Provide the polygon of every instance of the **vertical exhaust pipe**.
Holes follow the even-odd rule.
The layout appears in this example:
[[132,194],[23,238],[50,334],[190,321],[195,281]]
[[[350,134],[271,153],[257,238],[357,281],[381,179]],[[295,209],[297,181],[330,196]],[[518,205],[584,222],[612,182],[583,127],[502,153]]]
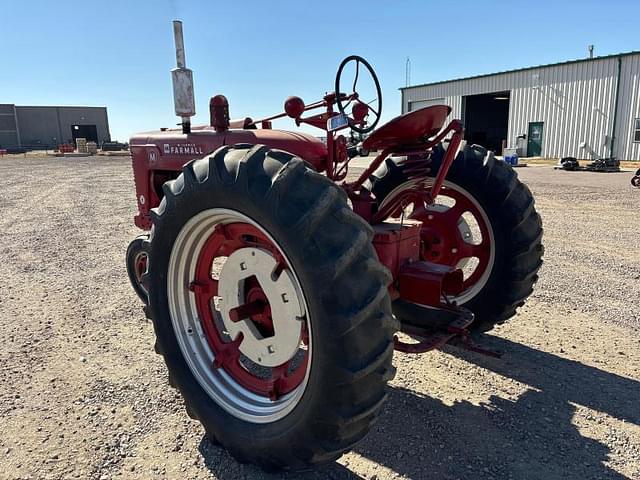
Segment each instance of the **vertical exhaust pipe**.
[[191,133],[191,125],[190,118],[195,115],[195,102],[192,70],[186,68],[184,42],[183,37],[182,22],[178,20],[174,20],[173,24],[176,58],[176,68],[171,70],[174,98],[175,114],[181,118],[182,131],[186,134]]

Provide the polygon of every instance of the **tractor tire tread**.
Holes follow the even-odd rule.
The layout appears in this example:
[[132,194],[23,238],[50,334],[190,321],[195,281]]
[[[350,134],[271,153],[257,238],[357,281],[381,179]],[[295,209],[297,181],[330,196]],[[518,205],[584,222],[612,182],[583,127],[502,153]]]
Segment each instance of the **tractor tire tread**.
[[[151,237],[149,269],[151,314],[158,343],[158,352],[164,357],[171,379],[183,396],[188,415],[202,423],[209,438],[216,438],[238,461],[257,464],[266,470],[291,469],[306,469],[318,463],[333,461],[349,449],[367,433],[379,414],[386,397],[386,385],[396,372],[391,362],[393,353],[393,336],[399,325],[392,315],[387,289],[391,276],[378,260],[371,242],[372,228],[348,208],[344,192],[331,181],[308,168],[302,160],[288,153],[257,145],[223,146],[206,157],[187,164],[179,177],[162,185],[165,196],[152,216],[154,233]],[[312,335],[322,335],[322,355],[312,358],[323,366],[311,370],[317,392],[308,394],[314,408],[305,415],[305,407],[299,405],[285,418],[259,428],[233,417],[208,398],[188,369],[175,339],[168,310],[165,276],[171,247],[181,225],[199,211],[218,206],[217,201],[223,196],[242,204],[243,212],[255,219],[264,214],[266,228],[284,248],[301,280],[317,290],[311,310],[326,326],[312,322]],[[296,422],[286,433],[268,433],[281,422],[289,422],[297,411]],[[318,417],[329,423],[318,423]]]
[[[453,162],[446,179],[462,187],[473,195],[499,230],[496,234],[496,249],[501,257],[500,261],[496,260],[493,271],[484,288],[473,298],[462,305],[474,312],[476,319],[469,329],[475,332],[485,332],[513,317],[531,293],[538,278],[537,271],[541,268],[544,249],[542,242],[543,231],[541,219],[535,208],[535,200],[528,186],[522,183],[512,167],[496,159],[493,154],[482,147],[467,145]],[[374,194],[379,204],[395,188],[409,180],[409,176],[403,173],[402,160],[387,159],[382,166],[371,175],[364,186]],[[429,176],[435,176],[439,169],[445,152],[444,146],[434,148]]]

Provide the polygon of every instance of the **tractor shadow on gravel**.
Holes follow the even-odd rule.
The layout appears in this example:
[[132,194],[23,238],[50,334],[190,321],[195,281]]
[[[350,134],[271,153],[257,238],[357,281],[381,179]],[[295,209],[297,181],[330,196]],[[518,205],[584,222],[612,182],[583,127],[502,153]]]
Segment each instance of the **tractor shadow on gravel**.
[[[620,479],[627,478],[605,465],[611,448],[591,438],[583,436],[572,422],[578,404],[627,422],[640,426],[640,411],[637,401],[640,396],[640,382],[613,374],[497,337],[483,336],[482,344],[505,354],[500,360],[448,347],[444,352],[527,386],[528,390],[514,401],[495,396],[480,406],[462,400],[450,406],[436,399],[399,387],[391,388],[389,399],[377,423],[369,434],[355,449],[358,454],[407,478],[420,479],[514,478],[521,479]],[[358,479],[363,478],[338,463],[311,472],[299,474],[269,475],[254,467],[237,464],[229,455],[203,439],[200,450],[209,469],[219,478],[278,479]],[[372,471],[367,467],[368,473],[380,479],[388,478],[388,471],[382,468]],[[612,443],[619,444],[625,439],[617,438]],[[587,417],[589,423],[598,421]]]
[[[577,404],[626,422],[640,426],[640,382],[497,337],[485,336],[481,344],[504,353],[503,359],[495,359],[450,347],[446,348],[445,352],[527,386],[529,390],[513,401],[495,396],[486,404],[476,405],[462,400],[449,407],[438,400],[401,388],[394,388],[379,423],[355,450],[362,455],[410,478],[491,478],[544,479],[561,478],[582,479],[627,478],[605,465],[611,449],[594,439],[583,436],[572,422]],[[613,438],[613,443],[623,447],[624,438]],[[597,425],[598,419],[587,416],[586,422]]]

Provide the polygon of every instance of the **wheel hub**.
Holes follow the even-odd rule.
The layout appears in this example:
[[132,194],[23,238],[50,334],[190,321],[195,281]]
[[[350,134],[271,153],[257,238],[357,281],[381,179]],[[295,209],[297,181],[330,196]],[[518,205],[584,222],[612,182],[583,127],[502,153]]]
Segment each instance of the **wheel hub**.
[[[298,350],[301,337],[304,308],[297,292],[290,270],[283,270],[277,277],[273,274],[279,262],[268,252],[258,248],[241,248],[230,255],[224,265],[219,277],[219,295],[222,300],[221,311],[223,323],[231,339],[235,341],[242,334],[242,339],[238,348],[240,352],[256,364],[267,367],[275,367],[289,361]],[[245,281],[253,277],[256,279],[269,303],[256,299],[245,302]],[[273,335],[267,337],[258,327],[257,323],[263,321],[266,306],[270,307],[270,314],[273,324]]]
[[[451,299],[463,304],[476,296],[482,289],[488,280],[492,271],[495,257],[495,242],[491,224],[485,211],[473,195],[459,185],[446,180],[445,181],[435,204],[428,205],[421,191],[416,194],[407,218],[422,222],[421,237],[421,259],[462,269],[464,274],[464,292]],[[387,196],[378,209],[383,209],[389,198],[394,198],[394,193],[413,187],[419,182],[413,180],[398,186]],[[470,214],[475,224],[474,229],[462,215]],[[430,188],[430,183],[422,183],[425,190]],[[448,200],[447,204],[438,203],[442,198]],[[391,216],[399,216],[402,211],[402,210]]]
[[459,252],[463,251],[466,245],[474,243],[474,235],[468,223],[463,217],[459,217],[456,222],[455,229],[451,228],[453,223],[447,221],[446,213],[448,209],[445,205],[431,205],[427,210],[429,213],[426,217],[421,230],[421,257],[428,261],[442,264],[455,265],[459,268],[463,268],[467,265],[469,258],[460,258]]
[[146,252],[138,252],[135,257],[134,263],[135,267],[135,275],[139,285],[142,290],[147,293],[146,289],[142,283],[142,276],[147,272],[147,268],[148,258]]
[[244,290],[249,292],[246,295],[246,303],[236,309],[235,316],[230,310],[230,316],[233,321],[238,321],[241,316],[242,310],[244,310],[249,319],[254,322],[263,338],[273,337],[274,333],[273,319],[270,305],[267,297],[255,278],[249,278],[244,285]]
[[272,422],[287,415],[302,397],[309,377],[312,347],[311,323],[305,298],[295,271],[279,244],[256,222],[237,211],[216,208],[203,211],[190,219],[182,228],[172,248],[167,281],[168,300],[174,330],[187,364],[208,395],[233,415],[251,422],[261,423]]

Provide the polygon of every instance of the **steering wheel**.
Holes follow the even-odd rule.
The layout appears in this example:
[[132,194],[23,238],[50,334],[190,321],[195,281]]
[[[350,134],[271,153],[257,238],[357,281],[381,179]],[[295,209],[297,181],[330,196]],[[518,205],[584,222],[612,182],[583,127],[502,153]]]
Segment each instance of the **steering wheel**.
[[[341,63],[338,69],[335,82],[335,86],[336,102],[339,112],[348,118],[350,128],[355,131],[362,134],[367,133],[373,130],[379,121],[382,107],[382,97],[380,85],[377,77],[371,65],[362,57],[356,55],[352,55],[345,58]],[[365,67],[374,83],[376,89],[377,97],[370,101],[365,102],[360,99],[356,89],[360,71],[361,64]],[[348,94],[343,93],[340,87],[342,74],[345,66],[351,62],[355,62],[355,75],[352,85],[352,92]],[[358,124],[363,124],[366,117],[372,113],[375,117],[373,122],[368,122],[368,126],[358,126]],[[353,101],[355,102],[352,108],[353,115],[356,119],[351,118],[345,111]],[[342,102],[349,98],[348,102],[344,103]],[[375,108],[371,105],[376,102]]]

